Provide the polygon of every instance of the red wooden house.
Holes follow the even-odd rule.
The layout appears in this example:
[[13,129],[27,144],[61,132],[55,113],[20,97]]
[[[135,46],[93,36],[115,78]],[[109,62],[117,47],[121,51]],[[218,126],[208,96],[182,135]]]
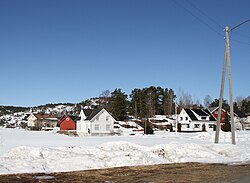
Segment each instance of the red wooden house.
[[64,115],[60,120],[59,122],[60,130],[76,130],[76,122],[81,119],[78,116],[74,116]]
[[[219,107],[217,107],[210,110],[210,111],[212,114],[216,119],[217,121],[218,117]],[[223,123],[225,122],[226,110],[222,109],[221,114],[220,122]]]

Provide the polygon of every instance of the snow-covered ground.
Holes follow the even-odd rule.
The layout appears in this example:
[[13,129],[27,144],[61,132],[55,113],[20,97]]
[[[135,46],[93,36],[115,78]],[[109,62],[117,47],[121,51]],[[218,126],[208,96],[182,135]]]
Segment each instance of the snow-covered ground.
[[52,172],[82,170],[115,167],[122,166],[145,165],[167,163],[190,162],[215,163],[250,163],[250,131],[238,131],[236,135],[237,137],[237,145],[230,145],[230,133],[220,133],[220,144],[214,144],[214,132],[192,133],[180,133],[159,131],[154,135],[147,135],[94,137],[71,137],[57,134],[53,132],[43,132],[27,131],[19,129],[12,129],[0,128],[0,174],[20,173],[43,172],[47,173]]

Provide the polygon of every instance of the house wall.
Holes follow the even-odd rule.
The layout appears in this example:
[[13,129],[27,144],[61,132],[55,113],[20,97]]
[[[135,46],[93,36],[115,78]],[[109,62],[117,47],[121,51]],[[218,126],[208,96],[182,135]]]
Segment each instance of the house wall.
[[82,132],[88,134],[90,131],[91,126],[90,121],[86,120],[82,120],[82,118],[79,122],[78,120],[77,123],[76,130],[80,132]]
[[191,121],[190,117],[188,115],[185,111],[186,110],[182,110],[179,115],[178,118],[178,123],[185,124],[189,124]]
[[[221,113],[222,111],[221,116],[220,122],[223,123],[224,123],[225,119],[226,112],[222,110]],[[212,114],[216,119],[217,121],[218,117],[218,114],[219,108],[218,108],[212,112]]]
[[28,122],[27,123],[28,127],[34,127],[35,125],[35,123],[37,119],[32,113],[28,118]]
[[66,117],[63,121],[60,121],[60,130],[76,130],[76,122],[73,121],[70,117]]
[[91,120],[91,133],[113,133],[114,129],[114,124],[115,120],[114,119],[106,110],[103,110]]
[[209,117],[203,120],[200,119],[202,118],[196,115],[197,119],[201,121],[192,121],[191,119],[185,111],[186,110],[182,110],[179,115],[178,118],[178,123],[182,124],[181,125],[181,130],[184,131],[202,131],[202,126],[204,123],[206,127],[206,131],[213,131],[213,128],[214,122],[209,121]]

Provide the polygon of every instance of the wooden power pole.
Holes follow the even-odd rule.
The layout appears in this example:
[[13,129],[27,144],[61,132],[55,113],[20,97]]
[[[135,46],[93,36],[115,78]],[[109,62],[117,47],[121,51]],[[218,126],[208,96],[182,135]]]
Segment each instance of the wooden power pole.
[[220,123],[221,119],[221,115],[223,98],[224,88],[225,74],[227,62],[228,62],[228,71],[229,89],[230,108],[231,127],[232,140],[232,144],[236,144],[235,137],[234,117],[233,103],[232,92],[232,81],[231,66],[230,49],[229,36],[229,32],[248,22],[250,22],[250,20],[247,20],[239,24],[231,29],[230,30],[228,26],[227,25],[225,29],[226,35],[226,41],[225,46],[224,59],[222,75],[221,83],[220,96],[219,105],[219,109],[218,113],[216,130],[215,137],[215,143],[218,143],[219,141]]
[[224,59],[222,75],[221,83],[220,96],[219,105],[219,109],[218,113],[216,130],[215,139],[215,143],[218,143],[219,141],[219,137],[221,116],[222,107],[223,99],[224,88],[225,76],[227,62],[228,64],[228,71],[229,89],[230,107],[231,128],[232,140],[232,144],[236,144],[235,140],[235,136],[234,119],[233,101],[232,94],[232,80],[231,67],[230,52],[229,33],[230,31],[228,26],[227,25],[225,29],[226,35],[226,41],[225,46]]

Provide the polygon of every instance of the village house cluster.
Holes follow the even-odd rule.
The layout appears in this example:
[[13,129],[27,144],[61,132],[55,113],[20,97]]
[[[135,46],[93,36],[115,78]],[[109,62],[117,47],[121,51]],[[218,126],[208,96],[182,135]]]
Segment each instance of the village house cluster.
[[[52,114],[47,114],[31,113],[27,118],[27,125],[28,129],[35,130],[51,130],[55,128],[59,128],[61,132],[69,131],[74,132],[79,136],[92,135],[110,135],[114,134],[116,128],[120,128],[121,122],[119,124],[106,109],[102,108],[94,108],[92,109],[88,108],[86,109],[81,109],[80,114],[76,116],[70,115],[64,115],[60,117],[56,116]],[[167,130],[176,129],[176,123],[180,127],[179,131],[186,132],[211,131],[215,130],[218,114],[218,107],[210,109],[182,109],[180,114],[170,116],[158,115],[148,119],[155,129],[163,129]],[[240,114],[234,113],[234,120],[236,124],[235,126],[237,130],[250,130],[250,116],[243,116]],[[226,111],[222,108],[221,121],[222,126],[225,122]],[[140,126],[139,130],[134,129],[133,132],[141,132],[145,130]],[[133,121],[138,121],[138,119],[130,119]]]
[[76,131],[78,135],[90,135],[97,134],[101,135],[110,134],[114,133],[114,124],[115,120],[107,110],[103,108],[99,108],[94,109],[81,109],[80,116],[64,115],[60,118],[59,118],[52,114],[37,114],[33,113],[28,116],[27,120],[28,128],[36,130],[36,129],[51,130],[56,127],[60,127],[60,131]]

